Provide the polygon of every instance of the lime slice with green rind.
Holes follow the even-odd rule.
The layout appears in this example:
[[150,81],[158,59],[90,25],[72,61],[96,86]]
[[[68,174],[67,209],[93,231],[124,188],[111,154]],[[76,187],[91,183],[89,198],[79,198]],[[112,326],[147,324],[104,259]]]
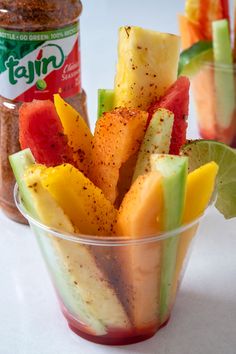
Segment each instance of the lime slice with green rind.
[[199,140],[190,142],[183,146],[181,150],[181,154],[189,157],[189,170],[192,171],[204,164],[211,161],[215,161],[219,166],[219,170],[216,183],[217,191],[217,195],[216,208],[223,214],[226,219],[236,217],[236,150],[222,143],[210,140]]
[[178,71],[178,76],[182,75],[190,77],[194,76],[200,69],[204,62],[209,62],[213,61],[213,54],[212,41],[200,41],[195,44],[189,48],[183,51],[180,56]]

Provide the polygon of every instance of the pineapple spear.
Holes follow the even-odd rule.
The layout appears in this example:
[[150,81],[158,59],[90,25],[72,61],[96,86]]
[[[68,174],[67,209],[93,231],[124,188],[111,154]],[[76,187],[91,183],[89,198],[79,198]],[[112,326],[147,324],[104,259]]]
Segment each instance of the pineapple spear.
[[147,110],[152,102],[163,96],[167,88],[171,86],[177,77],[177,69],[179,57],[180,45],[180,37],[175,35],[147,30],[137,27],[121,27],[119,33],[118,57],[117,72],[115,80],[115,85],[114,106],[124,106],[128,108],[138,108],[143,110]]

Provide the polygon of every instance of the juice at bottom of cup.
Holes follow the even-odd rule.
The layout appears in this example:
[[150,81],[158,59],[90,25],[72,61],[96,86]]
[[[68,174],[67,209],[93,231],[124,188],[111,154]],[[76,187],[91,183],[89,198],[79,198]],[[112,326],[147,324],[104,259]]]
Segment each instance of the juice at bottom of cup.
[[93,342],[110,345],[124,345],[139,342],[150,338],[161,328],[166,325],[169,319],[175,302],[176,296],[188,258],[190,248],[198,227],[198,222],[183,229],[177,229],[165,234],[149,237],[139,240],[122,241],[120,237],[115,237],[115,241],[109,240],[109,236],[100,240],[99,237],[82,235],[78,238],[60,234],[56,235],[52,232],[43,229],[29,220],[36,237],[60,303],[61,308],[71,330],[80,336]]

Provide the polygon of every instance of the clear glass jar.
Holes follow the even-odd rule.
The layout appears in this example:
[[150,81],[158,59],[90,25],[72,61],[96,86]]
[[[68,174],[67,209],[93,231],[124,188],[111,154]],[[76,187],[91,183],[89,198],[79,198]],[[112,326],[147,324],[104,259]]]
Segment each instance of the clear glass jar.
[[18,110],[22,102],[38,99],[52,99],[54,93],[59,92],[65,100],[78,110],[87,122],[86,95],[81,87],[80,64],[79,17],[82,10],[82,3],[78,0],[0,0],[0,122],[0,206],[7,216],[16,221],[21,222],[25,221],[15,207],[13,197],[13,188],[15,181],[8,160],[9,155],[20,150],[18,138]]
[[236,147],[236,65],[217,64],[212,62],[203,62],[200,70],[192,79],[192,87],[195,103],[198,123],[201,136],[205,139],[211,139],[228,144],[232,147]]

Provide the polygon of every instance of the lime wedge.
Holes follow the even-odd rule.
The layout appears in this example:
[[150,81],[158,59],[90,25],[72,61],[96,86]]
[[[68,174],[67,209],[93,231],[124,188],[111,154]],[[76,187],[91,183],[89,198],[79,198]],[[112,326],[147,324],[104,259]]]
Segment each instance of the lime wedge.
[[203,62],[213,61],[213,55],[212,42],[210,41],[200,41],[195,44],[189,48],[183,51],[180,56],[178,71],[178,75],[182,75],[190,77],[194,76],[199,70],[203,64]]
[[181,155],[185,155],[189,157],[189,170],[192,171],[204,164],[211,161],[215,161],[219,166],[219,170],[217,178],[217,192],[218,192],[216,204],[216,208],[223,214],[226,219],[229,219],[236,216],[236,150],[231,148],[225,144],[209,140],[199,140],[190,142],[183,146],[181,150]]

